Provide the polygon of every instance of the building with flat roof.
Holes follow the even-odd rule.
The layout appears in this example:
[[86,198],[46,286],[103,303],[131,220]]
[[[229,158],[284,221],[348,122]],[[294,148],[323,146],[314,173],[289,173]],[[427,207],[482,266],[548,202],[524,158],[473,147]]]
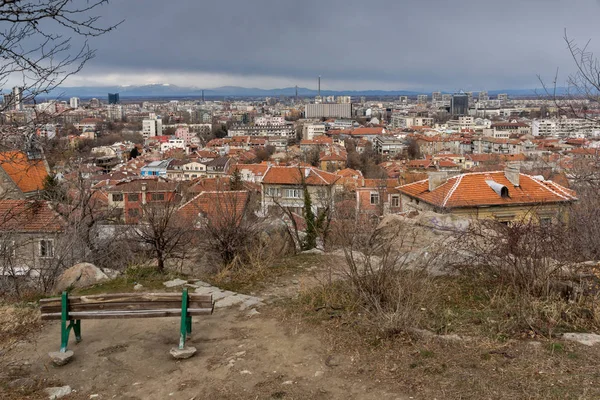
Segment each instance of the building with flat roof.
[[352,117],[352,103],[345,103],[343,104],[307,104],[305,110],[305,118],[348,118],[348,119]]

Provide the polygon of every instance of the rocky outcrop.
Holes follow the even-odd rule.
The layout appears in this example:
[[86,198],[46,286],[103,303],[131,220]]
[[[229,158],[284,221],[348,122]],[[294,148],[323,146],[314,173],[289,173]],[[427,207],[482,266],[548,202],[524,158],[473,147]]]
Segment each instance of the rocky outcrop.
[[58,278],[54,287],[54,292],[59,293],[70,288],[82,288],[87,287],[110,280],[108,276],[103,271],[92,264],[88,263],[79,263],[64,271]]

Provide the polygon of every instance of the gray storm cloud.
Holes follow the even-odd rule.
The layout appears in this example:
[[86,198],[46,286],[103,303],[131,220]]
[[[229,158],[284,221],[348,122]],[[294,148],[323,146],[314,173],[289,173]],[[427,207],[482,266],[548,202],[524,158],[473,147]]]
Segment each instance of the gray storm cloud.
[[505,88],[538,87],[537,74],[550,78],[558,67],[563,75],[574,69],[562,37],[565,27],[575,39],[584,42],[592,38],[592,48],[600,42],[600,30],[597,23],[600,7],[596,0],[545,0],[461,1],[432,0],[410,1],[388,0],[307,0],[300,2],[284,0],[221,0],[217,1],[179,0],[147,0],[141,1],[115,0],[101,11],[107,21],[126,20],[119,30],[91,42],[98,54],[70,84],[136,84],[154,81],[212,87],[230,84],[269,87],[313,84],[316,75],[323,75],[325,84],[332,89],[414,89],[471,90]]

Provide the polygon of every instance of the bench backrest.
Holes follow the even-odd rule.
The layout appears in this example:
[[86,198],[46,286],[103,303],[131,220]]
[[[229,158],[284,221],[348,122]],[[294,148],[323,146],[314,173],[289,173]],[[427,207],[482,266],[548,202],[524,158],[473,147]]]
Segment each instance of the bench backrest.
[[[97,319],[120,318],[143,318],[160,317],[181,316],[182,293],[125,293],[121,294],[106,294],[83,296],[68,296],[68,319]],[[214,305],[212,299],[212,295],[202,295],[192,293],[188,294],[187,309],[188,315],[212,315]],[[61,319],[62,302],[61,297],[40,300],[42,320],[50,320]]]

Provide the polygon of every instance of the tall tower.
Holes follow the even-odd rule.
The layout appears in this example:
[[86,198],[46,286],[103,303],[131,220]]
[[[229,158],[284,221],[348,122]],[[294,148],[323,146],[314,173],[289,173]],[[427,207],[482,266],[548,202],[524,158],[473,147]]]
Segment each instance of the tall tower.
[[321,76],[319,76],[318,79],[318,94],[316,98],[315,99],[315,104],[319,104],[322,103],[322,99],[320,89],[321,91]]

